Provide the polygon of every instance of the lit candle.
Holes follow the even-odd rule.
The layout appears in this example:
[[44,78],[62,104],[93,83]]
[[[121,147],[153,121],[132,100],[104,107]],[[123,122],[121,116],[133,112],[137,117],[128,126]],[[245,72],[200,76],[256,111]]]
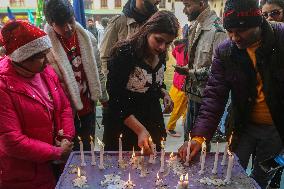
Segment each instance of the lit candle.
[[86,166],[86,164],[84,156],[83,143],[80,136],[78,136],[80,148],[80,152],[81,166]]
[[133,169],[137,168],[138,164],[138,162],[137,158],[135,154],[134,148],[133,146],[133,150],[130,162],[132,165],[132,169]]
[[206,144],[205,140],[202,144],[202,149],[200,159],[201,167],[201,171],[200,169],[199,174],[204,174],[205,163],[206,153]]
[[190,152],[191,144],[191,137],[189,132],[189,136],[187,149],[187,153],[185,165],[188,166],[189,166],[189,161],[191,150]]
[[217,174],[218,163],[219,155],[219,144],[217,141],[216,146],[216,150],[214,164],[212,171],[213,174]]
[[154,158],[154,150],[153,152],[154,149],[153,142],[151,137],[149,137],[149,144],[152,151],[152,154],[150,154],[149,159],[149,163],[153,164]]
[[175,159],[173,152],[172,151],[169,157],[168,163],[168,167],[172,167],[173,164]]
[[164,169],[164,161],[165,155],[164,142],[162,138],[161,145],[161,160],[160,158],[161,164],[160,171],[162,174],[165,170]]
[[146,175],[145,167],[144,166],[144,149],[142,146],[140,160],[141,168],[140,177],[145,177]]
[[231,182],[231,178],[232,170],[234,162],[234,157],[232,153],[228,150],[228,153],[229,157],[227,171],[226,175],[225,180],[224,182],[228,184]]
[[159,187],[163,185],[163,180],[159,178],[159,174],[157,172],[157,178],[155,184],[158,188]]
[[230,144],[231,144],[232,138],[233,133],[232,133],[228,142],[225,147],[223,157],[221,163],[221,165],[225,165],[226,163],[228,149]]
[[122,134],[120,134],[119,139],[119,163],[122,163],[123,160],[122,155]]
[[129,176],[128,180],[125,184],[125,188],[128,189],[132,189],[136,186],[131,180],[130,174],[129,172]]
[[104,169],[104,162],[103,164],[104,160],[104,144],[101,140],[100,141],[98,137],[97,140],[100,147],[100,158],[99,169]]
[[77,169],[77,179],[76,177],[73,181],[73,186],[76,187],[82,188],[86,185],[87,181],[87,180],[86,176],[81,176],[81,172],[79,166]]
[[188,183],[189,185],[188,177],[188,173],[187,173],[184,178],[183,185],[183,189],[188,189]]
[[181,174],[180,179],[176,187],[176,189],[183,189],[183,174],[182,176]]
[[90,140],[91,150],[91,165],[94,165],[92,166],[96,165],[95,155],[94,148],[95,148],[93,138],[94,137],[90,136]]

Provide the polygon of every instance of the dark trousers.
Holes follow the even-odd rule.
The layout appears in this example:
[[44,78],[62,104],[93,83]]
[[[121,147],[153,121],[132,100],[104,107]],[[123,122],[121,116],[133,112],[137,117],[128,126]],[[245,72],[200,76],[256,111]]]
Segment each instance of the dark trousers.
[[249,124],[244,130],[241,135],[237,146],[235,152],[239,159],[241,165],[246,169],[251,155],[255,155],[253,162],[253,167],[251,175],[250,175],[260,186],[263,189],[267,188],[268,185],[273,176],[274,176],[275,172],[269,174],[265,173],[260,167],[258,163],[262,161],[278,154],[282,148],[283,145],[279,135],[275,127],[273,126],[263,125]]
[[79,142],[78,140],[78,136],[80,136],[82,140],[84,148],[84,151],[90,151],[90,136],[92,136],[95,141],[94,135],[95,137],[95,128],[96,120],[95,113],[89,113],[89,114],[82,116],[79,117],[77,114],[74,119],[76,133],[75,134],[74,142],[74,146],[73,150],[76,151],[80,150]]
[[196,117],[197,119],[198,114],[201,104],[191,100],[189,100],[188,103],[188,105],[186,117],[184,129],[184,140],[187,141],[188,141],[188,136],[189,132],[192,130]]

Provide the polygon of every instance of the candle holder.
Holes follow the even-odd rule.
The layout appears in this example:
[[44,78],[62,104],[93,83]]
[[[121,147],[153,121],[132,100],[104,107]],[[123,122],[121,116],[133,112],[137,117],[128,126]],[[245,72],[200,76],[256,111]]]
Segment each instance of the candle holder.
[[77,179],[76,177],[73,181],[73,186],[76,187],[82,188],[86,186],[87,184],[87,180],[86,176],[82,176],[81,173],[81,171],[79,167],[77,169]]

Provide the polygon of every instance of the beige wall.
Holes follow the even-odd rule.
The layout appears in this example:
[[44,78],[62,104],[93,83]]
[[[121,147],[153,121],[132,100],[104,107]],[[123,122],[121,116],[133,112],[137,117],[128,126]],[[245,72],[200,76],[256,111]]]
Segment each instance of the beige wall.
[[223,12],[225,3],[225,0],[209,0],[209,2],[211,9],[215,10],[215,11],[219,17],[222,17]]

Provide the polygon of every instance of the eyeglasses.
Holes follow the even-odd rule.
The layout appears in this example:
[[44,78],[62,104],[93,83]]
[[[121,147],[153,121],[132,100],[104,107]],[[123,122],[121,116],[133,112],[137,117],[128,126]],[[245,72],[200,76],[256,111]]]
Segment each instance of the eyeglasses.
[[263,12],[262,15],[266,20],[268,17],[272,17],[273,18],[277,17],[281,14],[283,10],[281,9],[279,10],[273,10],[270,12]]

